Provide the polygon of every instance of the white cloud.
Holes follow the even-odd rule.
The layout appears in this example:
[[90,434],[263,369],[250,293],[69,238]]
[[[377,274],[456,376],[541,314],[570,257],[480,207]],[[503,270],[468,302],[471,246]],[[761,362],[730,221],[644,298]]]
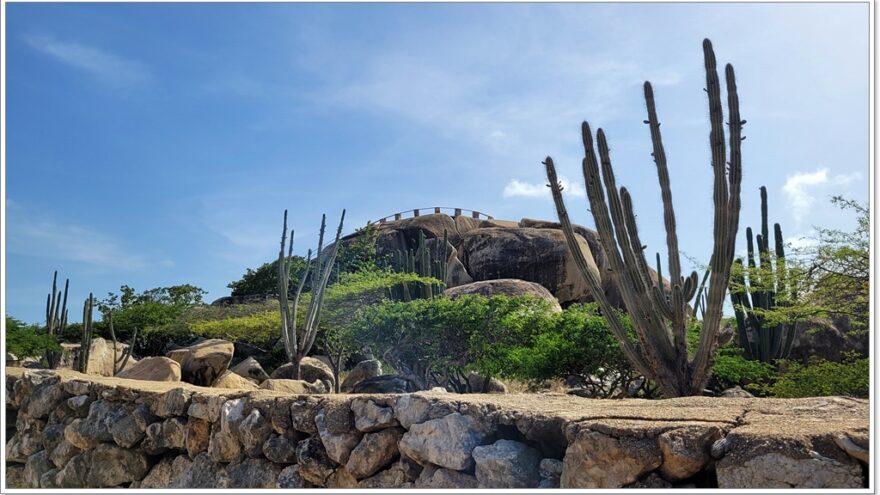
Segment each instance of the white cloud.
[[[144,256],[133,253],[119,244],[115,239],[84,226],[60,224],[49,221],[30,222],[24,219],[19,219],[7,227],[8,240],[7,249],[14,254],[83,263],[101,268],[125,271],[133,271],[147,268],[150,264]],[[165,260],[157,263],[166,268],[172,262]]]
[[[530,183],[516,179],[512,179],[505,187],[502,193],[502,197],[509,198],[519,197],[528,198],[542,198],[551,196],[549,187],[546,182],[538,183]],[[576,182],[572,182],[564,177],[560,177],[559,180],[565,194],[575,197],[585,197],[585,190],[583,184]]]
[[151,78],[151,74],[149,68],[141,62],[125,58],[98,48],[88,46],[73,42],[57,40],[51,37],[43,36],[28,36],[24,39],[30,46],[52,57],[61,62],[90,74],[106,82],[125,85],[143,82]]
[[792,175],[788,175],[783,190],[788,200],[788,206],[791,211],[796,223],[800,224],[809,213],[815,201],[814,191],[821,186],[828,185],[846,185],[855,181],[861,177],[860,173],[840,174],[830,177],[827,168],[820,168],[813,172],[798,172]]

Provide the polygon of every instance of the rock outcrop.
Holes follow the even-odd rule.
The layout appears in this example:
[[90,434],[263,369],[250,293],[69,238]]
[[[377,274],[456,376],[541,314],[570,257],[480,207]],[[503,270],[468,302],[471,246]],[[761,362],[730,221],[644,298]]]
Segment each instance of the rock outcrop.
[[181,381],[181,368],[179,363],[167,357],[147,357],[121,371],[117,375],[118,378],[152,381],[160,381],[177,382]]
[[6,369],[7,423],[15,428],[6,446],[6,480],[9,488],[341,488],[623,488],[707,488],[716,480],[719,488],[865,488],[869,442],[869,401],[838,397],[783,399],[693,397],[667,400],[595,400],[556,394],[460,395],[437,391],[398,395],[293,395],[263,389],[249,391],[200,387],[185,383],[133,380],[82,374],[66,370]]
[[182,380],[189,383],[202,386],[211,386],[227,369],[232,359],[234,348],[233,343],[218,339],[209,339],[197,343],[185,348],[177,349],[168,353],[168,357],[178,362],[181,368]]

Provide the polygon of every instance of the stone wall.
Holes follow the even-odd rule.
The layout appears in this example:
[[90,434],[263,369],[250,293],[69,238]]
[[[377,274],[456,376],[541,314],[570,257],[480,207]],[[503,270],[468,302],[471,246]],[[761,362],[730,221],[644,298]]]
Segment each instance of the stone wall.
[[313,487],[362,488],[586,487],[859,488],[867,485],[868,401],[837,397],[805,399],[730,399],[698,397],[657,401],[587,399],[556,394],[504,395],[459,395],[436,391],[401,395],[287,395],[266,391],[241,391],[200,387],[179,383],[139,381],[83,375],[72,371],[38,371],[10,368],[6,377],[6,482],[8,487],[273,488]]

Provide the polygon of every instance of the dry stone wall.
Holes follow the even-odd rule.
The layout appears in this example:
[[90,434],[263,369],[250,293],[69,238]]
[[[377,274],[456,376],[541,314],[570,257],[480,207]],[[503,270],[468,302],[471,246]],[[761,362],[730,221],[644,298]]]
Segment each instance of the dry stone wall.
[[582,487],[861,488],[867,484],[868,401],[836,397],[808,399],[754,399],[688,398],[657,401],[633,400],[606,401],[553,394],[507,395],[460,395],[438,392],[391,395],[288,395],[271,391],[204,388],[186,384],[89,376],[70,371],[40,371],[10,368],[6,377],[6,485],[11,488],[83,488],[120,487],[143,488],[523,488]]

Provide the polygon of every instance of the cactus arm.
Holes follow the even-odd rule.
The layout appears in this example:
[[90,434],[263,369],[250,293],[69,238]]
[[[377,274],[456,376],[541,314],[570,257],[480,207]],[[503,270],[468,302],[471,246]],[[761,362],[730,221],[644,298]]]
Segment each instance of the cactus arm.
[[[292,360],[296,336],[295,327],[296,323],[295,319],[291,321],[290,314],[288,296],[289,258],[285,259],[285,247],[287,236],[287,219],[288,213],[286,209],[284,212],[283,223],[278,262],[277,288],[281,321],[281,333],[287,357]],[[291,238],[291,247],[293,243],[293,239]]]
[[306,327],[307,337],[303,340],[307,341],[301,355],[306,355],[313,345],[316,338],[320,320],[320,315],[329,278],[336,259],[345,217],[345,211],[343,209],[337,231],[333,247],[327,257],[325,270],[320,280],[320,291],[318,297],[318,304],[316,305],[315,314],[310,317],[311,324]]
[[[629,360],[639,372],[646,376],[652,376],[652,371],[636,347],[630,340],[625,329],[617,316],[614,308],[605,296],[599,273],[588,264],[574,233],[563,199],[554,164],[551,158],[547,157],[544,162],[549,184],[564,236],[577,267],[579,271],[587,283],[593,296],[600,306],[607,321],[612,331],[617,338],[623,351]],[[584,121],[583,126],[587,135],[590,131],[588,125]]]
[[729,163],[729,175],[725,163],[723,116],[720,101],[720,89],[717,78],[715,58],[710,40],[706,39],[704,43],[704,58],[707,77],[707,91],[709,98],[711,129],[710,138],[712,149],[712,164],[715,177],[713,198],[715,211],[714,228],[714,248],[711,260],[712,271],[706,305],[707,309],[699,344],[691,369],[691,393],[700,393],[708,380],[713,365],[724,298],[727,290],[739,221],[741,182],[741,129],[744,122],[740,119],[738,97],[733,67],[729,63],[725,69],[728,98],[728,110],[732,121],[730,127],[731,159]]

